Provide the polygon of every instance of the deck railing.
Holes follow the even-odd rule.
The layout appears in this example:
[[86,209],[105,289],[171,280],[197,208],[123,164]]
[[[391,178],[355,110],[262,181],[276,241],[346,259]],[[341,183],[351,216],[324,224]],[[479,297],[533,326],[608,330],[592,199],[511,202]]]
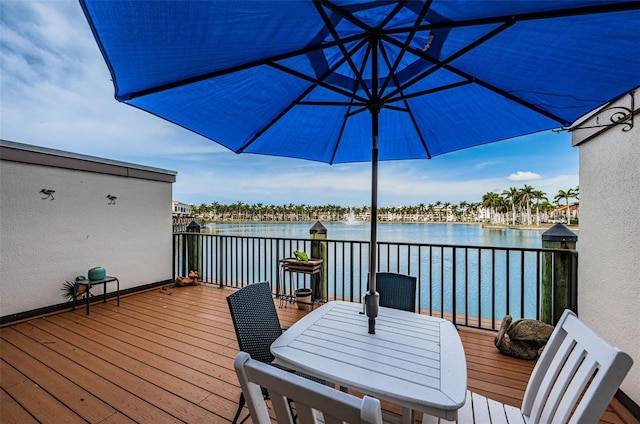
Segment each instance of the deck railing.
[[[446,318],[459,325],[495,330],[505,314],[511,315],[514,320],[522,318],[541,319],[544,280],[547,287],[555,287],[558,280],[562,279],[568,283],[570,308],[577,309],[577,251],[557,249],[474,246],[432,244],[378,242],[378,271],[395,272],[416,276],[418,283],[418,312]],[[353,240],[321,240],[235,236],[194,233],[174,233],[174,275],[186,275],[190,269],[197,268],[202,281],[222,286],[239,287],[258,281],[270,281],[275,295],[291,294],[297,288],[310,287],[316,290],[314,297],[324,301],[334,299],[361,302],[367,287],[369,242]],[[284,272],[280,260],[293,257],[296,250],[305,252],[320,251],[324,261],[323,275]]]

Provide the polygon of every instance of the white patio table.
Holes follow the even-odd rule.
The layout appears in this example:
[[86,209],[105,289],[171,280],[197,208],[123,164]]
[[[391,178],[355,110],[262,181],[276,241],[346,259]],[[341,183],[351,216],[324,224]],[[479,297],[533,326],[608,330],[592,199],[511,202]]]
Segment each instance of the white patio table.
[[380,307],[374,334],[368,334],[368,317],[362,313],[362,304],[340,301],[332,301],[311,312],[288,329],[271,346],[271,351],[279,363],[329,381],[403,406],[403,422],[412,422],[413,409],[450,420],[457,419],[457,411],[465,402],[467,383],[466,361],[462,343],[455,327],[451,322],[438,318],[384,307]]

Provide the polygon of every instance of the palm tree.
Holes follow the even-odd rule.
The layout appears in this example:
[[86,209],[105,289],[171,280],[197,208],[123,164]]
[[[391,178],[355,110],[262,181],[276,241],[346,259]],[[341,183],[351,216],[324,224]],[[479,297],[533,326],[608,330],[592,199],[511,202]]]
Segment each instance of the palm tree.
[[443,205],[443,209],[445,210],[446,216],[446,221],[448,222],[451,220],[449,219],[451,212],[451,203],[449,202],[445,202]]
[[549,220],[549,212],[553,211],[557,207],[547,201],[545,197],[545,200],[541,203],[538,206],[539,209],[544,218],[542,222],[548,222]]
[[458,205],[456,204],[452,204],[450,207],[452,215],[453,215],[454,219],[456,222],[460,220],[461,220],[462,211],[459,211],[458,209]]
[[471,222],[475,221],[475,208],[476,204],[474,203],[464,201],[460,203],[460,207],[463,208],[463,220],[466,221]]
[[442,210],[441,208],[442,202],[438,200],[439,201],[436,201],[434,205],[437,210],[438,217],[438,221],[441,221],[441,214]]
[[566,211],[565,218],[568,225],[570,222],[570,198],[576,198],[579,194],[571,188],[566,191],[562,190],[559,190],[557,195],[554,197],[554,201],[559,205],[560,200],[564,199],[566,203]]
[[482,207],[489,208],[490,223],[494,223],[495,215],[495,210],[498,200],[501,196],[497,193],[493,192],[487,192],[482,199]]
[[210,218],[212,218],[215,216],[214,220],[215,219],[219,219],[221,217],[219,216],[220,210],[220,204],[217,202],[215,201],[210,204]]
[[429,217],[428,221],[433,221],[434,219],[433,214],[434,216],[434,204],[429,204],[427,207],[427,213]]
[[545,193],[540,190],[533,190],[532,193],[533,199],[535,200],[536,204],[535,203],[536,209],[536,225],[540,225],[540,218],[539,211],[540,203],[539,203],[541,200],[548,201],[548,200]]
[[[515,223],[519,212],[522,223],[526,219],[528,224],[532,223],[533,204],[535,200],[536,225],[548,220],[548,200],[545,193],[526,184],[521,190],[511,187],[500,194],[496,192],[487,192],[482,198],[482,202],[472,203],[461,201],[458,205],[447,202],[437,201],[431,204],[425,204],[383,207],[379,208],[379,216],[384,217],[389,221],[438,221],[449,220],[474,221],[487,220],[492,223]],[[285,205],[246,204],[241,201],[225,205],[213,201],[210,205],[202,204],[198,206],[192,204],[193,213],[207,219],[226,221],[245,220],[255,219],[261,221],[307,221],[312,219],[334,221],[343,219],[343,215],[351,211],[362,221],[370,218],[370,206],[356,207],[345,207],[331,204],[314,206],[302,204],[296,205],[292,203]],[[554,200],[557,206],[563,198],[567,206],[566,220],[571,218],[569,210],[571,199],[579,199],[579,186],[565,191],[560,189]]]
[[469,206],[468,202],[467,202],[464,200],[460,202],[459,207],[461,211],[462,219],[463,223],[465,221],[465,217],[467,213],[467,210]]
[[509,208],[509,204],[503,197],[499,196],[496,201],[495,209],[499,223],[508,223],[508,217],[507,219]]
[[518,197],[518,189],[514,187],[510,187],[508,190],[504,190],[502,193],[504,200],[511,204],[512,214],[512,224],[514,224],[515,226],[516,220],[516,216],[515,207]]
[[533,197],[533,193],[534,189],[530,186],[525,184],[525,186],[520,190],[519,195],[520,203],[525,205],[527,218],[527,224],[531,226],[531,201]]

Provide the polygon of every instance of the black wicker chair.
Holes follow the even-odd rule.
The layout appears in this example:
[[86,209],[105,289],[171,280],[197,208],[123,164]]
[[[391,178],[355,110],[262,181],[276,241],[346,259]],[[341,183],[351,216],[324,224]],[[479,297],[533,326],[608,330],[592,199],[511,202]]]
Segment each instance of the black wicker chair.
[[416,289],[417,281],[416,277],[395,273],[381,272],[376,274],[376,290],[379,294],[379,304],[380,306],[415,312],[416,308]]
[[[281,327],[274,302],[269,282],[260,282],[243,287],[227,297],[228,304],[240,350],[249,354],[251,358],[269,364],[323,384],[326,383],[322,380],[273,363],[275,358],[270,351],[270,346],[282,333],[287,327]],[[236,423],[246,402],[243,392],[241,393],[237,412],[233,420],[234,424]],[[268,392],[263,389],[264,396],[268,399]],[[240,422],[247,420],[248,416]]]

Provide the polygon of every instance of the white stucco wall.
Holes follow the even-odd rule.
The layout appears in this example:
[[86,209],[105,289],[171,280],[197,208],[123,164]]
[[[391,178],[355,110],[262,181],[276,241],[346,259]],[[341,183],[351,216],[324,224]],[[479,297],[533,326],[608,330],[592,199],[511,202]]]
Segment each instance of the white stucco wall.
[[[640,119],[640,115],[636,115],[634,129],[624,132],[622,126],[614,126],[588,140],[597,130],[576,130],[573,134],[574,145],[579,145],[580,167],[580,218],[579,289],[578,296],[579,316],[606,339],[632,356],[634,363],[621,388],[636,404],[640,404]],[[618,103],[630,106],[629,96],[625,96]],[[609,122],[607,114],[601,113],[599,123]],[[635,105],[640,105],[640,96],[636,95]],[[593,118],[586,125],[596,123]]]
[[[0,316],[6,316],[63,303],[65,299],[61,296],[63,283],[72,280],[78,275],[87,275],[87,270],[96,266],[106,267],[107,274],[120,278],[120,290],[172,279],[172,186],[170,182],[39,165],[10,161],[0,160]],[[43,199],[42,189],[55,189],[54,200]],[[109,204],[108,194],[116,196],[115,204]],[[101,294],[101,287],[95,287],[91,292]],[[108,287],[109,292],[116,288],[112,282]],[[132,173],[125,165],[125,173]]]

